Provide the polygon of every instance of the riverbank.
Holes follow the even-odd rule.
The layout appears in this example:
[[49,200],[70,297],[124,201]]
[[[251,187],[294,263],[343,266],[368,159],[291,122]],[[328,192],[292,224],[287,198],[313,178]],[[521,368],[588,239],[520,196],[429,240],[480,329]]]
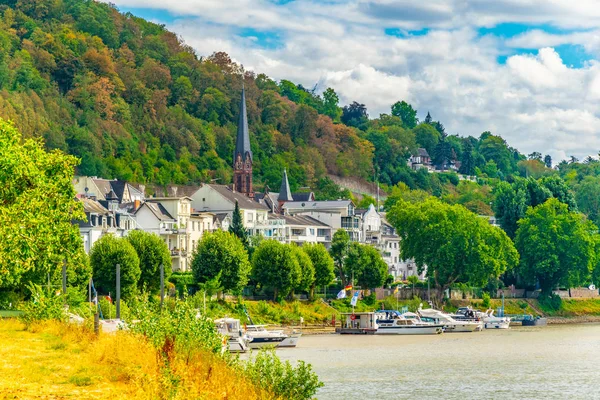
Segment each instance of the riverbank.
[[98,338],[86,328],[54,322],[35,323],[28,331],[21,322],[12,318],[0,319],[0,399],[80,398],[93,399],[148,399],[163,398],[169,390],[171,381],[177,380],[178,389],[171,398],[220,398],[235,399],[264,398],[269,399],[274,397],[259,389],[220,359],[206,351],[187,364],[173,359],[169,374],[160,363],[157,350],[141,337],[125,332],[114,334],[101,334]]

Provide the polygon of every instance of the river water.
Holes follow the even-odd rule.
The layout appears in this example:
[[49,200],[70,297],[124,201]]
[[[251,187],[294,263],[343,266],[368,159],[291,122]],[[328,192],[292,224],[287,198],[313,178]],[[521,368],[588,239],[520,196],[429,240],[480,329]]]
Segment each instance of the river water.
[[302,360],[311,364],[325,385],[317,394],[318,399],[469,399],[600,399],[600,324],[536,327],[514,327],[508,330],[485,330],[481,332],[415,336],[327,335],[303,336],[296,349],[281,349],[277,351],[281,359],[293,361]]

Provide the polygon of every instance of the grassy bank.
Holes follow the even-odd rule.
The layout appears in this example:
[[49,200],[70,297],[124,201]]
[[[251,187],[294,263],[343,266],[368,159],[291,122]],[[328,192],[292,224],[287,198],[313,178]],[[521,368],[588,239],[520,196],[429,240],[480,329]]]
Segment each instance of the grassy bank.
[[[41,398],[134,399],[190,398],[214,399],[218,398],[237,399],[260,398],[268,399],[273,397],[257,388],[219,358],[207,352],[199,352],[192,363],[174,359],[167,375],[154,347],[138,335],[122,332],[112,335],[102,335],[98,338],[87,329],[55,322],[45,322],[33,325],[26,331],[23,324],[12,318],[0,320],[0,398]],[[177,393],[169,392],[172,380],[177,380]]]

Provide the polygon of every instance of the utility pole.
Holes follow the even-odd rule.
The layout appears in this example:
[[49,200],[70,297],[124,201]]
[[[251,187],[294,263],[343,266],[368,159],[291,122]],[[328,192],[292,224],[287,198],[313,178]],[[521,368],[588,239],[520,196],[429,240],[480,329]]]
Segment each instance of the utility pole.
[[66,261],[63,261],[62,270],[62,292],[66,297],[67,286],[66,288],[67,283],[66,270]]
[[162,310],[164,299],[164,266],[162,263],[160,266],[160,306]]
[[120,288],[120,264],[116,264],[116,319],[120,319]]

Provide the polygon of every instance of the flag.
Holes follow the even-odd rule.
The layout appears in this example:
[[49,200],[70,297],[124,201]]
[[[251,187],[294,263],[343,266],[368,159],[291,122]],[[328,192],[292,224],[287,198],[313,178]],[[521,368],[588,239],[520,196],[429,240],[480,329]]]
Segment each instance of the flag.
[[351,304],[352,306],[356,306],[358,300],[359,292],[360,291],[356,291],[353,296],[351,300]]
[[109,295],[105,297],[108,302],[111,303],[112,303],[112,299],[110,295],[109,293]]
[[395,294],[398,293],[399,289],[399,286],[399,285],[395,287],[397,288],[395,288],[393,293]]
[[348,290],[352,290],[353,286],[351,284],[349,285],[348,285],[343,289],[347,291]]
[[346,297],[346,291],[347,290],[343,289],[337,294],[337,299],[342,299]]

